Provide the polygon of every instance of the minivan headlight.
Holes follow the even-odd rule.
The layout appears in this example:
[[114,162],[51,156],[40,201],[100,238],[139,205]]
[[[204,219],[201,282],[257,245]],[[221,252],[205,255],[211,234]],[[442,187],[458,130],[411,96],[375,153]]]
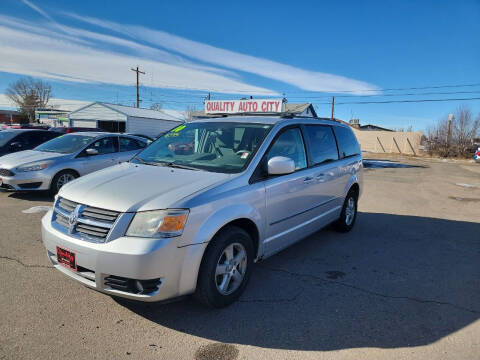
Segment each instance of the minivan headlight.
[[136,213],[126,233],[127,236],[155,238],[164,238],[180,236],[183,232],[184,227],[190,210],[182,209],[172,209],[170,210],[145,211]]
[[44,169],[50,165],[51,163],[51,161],[41,161],[39,162],[35,162],[23,165],[18,167],[17,170],[20,172],[39,171]]

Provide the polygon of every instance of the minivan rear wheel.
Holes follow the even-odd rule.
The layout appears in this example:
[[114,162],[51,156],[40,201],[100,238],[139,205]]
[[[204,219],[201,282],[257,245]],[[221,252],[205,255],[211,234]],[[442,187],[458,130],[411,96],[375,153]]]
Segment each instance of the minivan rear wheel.
[[357,211],[358,195],[356,191],[350,190],[345,199],[342,209],[340,217],[334,224],[335,229],[340,232],[349,232],[353,227],[355,223],[357,215]]
[[237,300],[244,290],[250,277],[254,254],[253,242],[249,234],[244,230],[235,226],[228,226],[219,232],[213,239],[209,245],[205,253],[201,264],[197,282],[197,287],[195,295],[196,299],[206,306],[219,308],[227,306]]

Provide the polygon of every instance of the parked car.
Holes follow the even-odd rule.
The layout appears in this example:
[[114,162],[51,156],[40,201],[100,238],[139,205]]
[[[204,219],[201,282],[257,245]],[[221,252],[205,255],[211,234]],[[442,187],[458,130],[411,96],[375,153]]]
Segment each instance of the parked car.
[[[80,178],[62,187],[53,207],[42,219],[42,238],[49,260],[61,272],[89,287],[107,294],[143,301],[159,301],[193,293],[204,304],[215,307],[225,306],[236,300],[244,290],[251,273],[253,262],[264,259],[333,222],[339,231],[347,232],[354,226],[357,213],[357,203],[362,187],[362,159],[360,147],[351,128],[338,122],[316,119],[291,119],[268,117],[233,117],[201,120],[185,124],[170,131],[141,152],[131,161]],[[170,143],[188,143],[194,141],[191,151],[170,147]]]
[[30,129],[43,130],[47,130],[50,128],[46,125],[40,124],[32,124],[28,123],[26,124],[9,124],[4,127],[7,129]]
[[147,144],[149,144],[156,140],[154,139],[149,136],[142,134],[129,133],[125,133],[123,134],[135,136],[143,138],[147,140]]
[[43,143],[59,136],[61,134],[55,133],[50,133],[46,131],[42,130],[18,129],[6,129],[0,133],[0,156],[24,150],[32,149],[37,146]]
[[125,135],[88,132],[63,135],[41,145],[32,150],[24,151],[9,155],[0,158],[0,184],[3,188],[11,190],[48,190],[54,195],[63,185],[80,176],[129,160],[147,145],[146,139]]
[[65,134],[66,134],[78,132],[106,132],[105,130],[98,128],[77,127],[76,127],[53,127],[48,130],[51,131],[59,132]]
[[479,163],[480,163],[480,148],[479,146],[475,153],[473,158],[474,158],[475,161]]

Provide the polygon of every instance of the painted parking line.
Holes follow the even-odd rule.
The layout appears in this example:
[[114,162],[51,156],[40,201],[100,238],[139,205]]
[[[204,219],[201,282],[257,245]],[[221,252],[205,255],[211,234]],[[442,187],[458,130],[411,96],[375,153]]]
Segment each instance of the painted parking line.
[[35,206],[25,210],[22,210],[22,213],[30,214],[35,213],[46,212],[48,211],[53,207],[49,206]]

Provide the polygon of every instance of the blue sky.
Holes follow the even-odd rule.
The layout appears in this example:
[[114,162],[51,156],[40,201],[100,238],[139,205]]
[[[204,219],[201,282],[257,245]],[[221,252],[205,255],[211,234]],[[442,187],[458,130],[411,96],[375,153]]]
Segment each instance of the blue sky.
[[[212,1],[97,1],[3,0],[0,4],[0,95],[13,80],[25,75],[46,78],[52,85],[57,104],[76,106],[78,101],[107,101],[131,105],[135,102],[134,73],[129,69],[138,65],[147,73],[141,77],[142,106],[147,107],[153,102],[161,102],[164,108],[183,109],[188,106],[202,108],[202,98],[210,91],[215,99],[238,98],[248,95],[258,97],[285,95],[290,102],[313,102],[320,116],[330,116],[330,96],[337,96],[336,116],[345,120],[358,116],[361,122],[396,128],[411,126],[420,131],[462,104],[470,106],[475,113],[480,113],[480,100],[422,103],[378,104],[340,104],[346,102],[480,97],[480,86],[435,88],[420,90],[385,90],[393,88],[407,88],[480,83],[480,2],[473,0],[451,1],[246,1],[238,2]],[[8,106],[5,97],[0,96],[0,107]]]

